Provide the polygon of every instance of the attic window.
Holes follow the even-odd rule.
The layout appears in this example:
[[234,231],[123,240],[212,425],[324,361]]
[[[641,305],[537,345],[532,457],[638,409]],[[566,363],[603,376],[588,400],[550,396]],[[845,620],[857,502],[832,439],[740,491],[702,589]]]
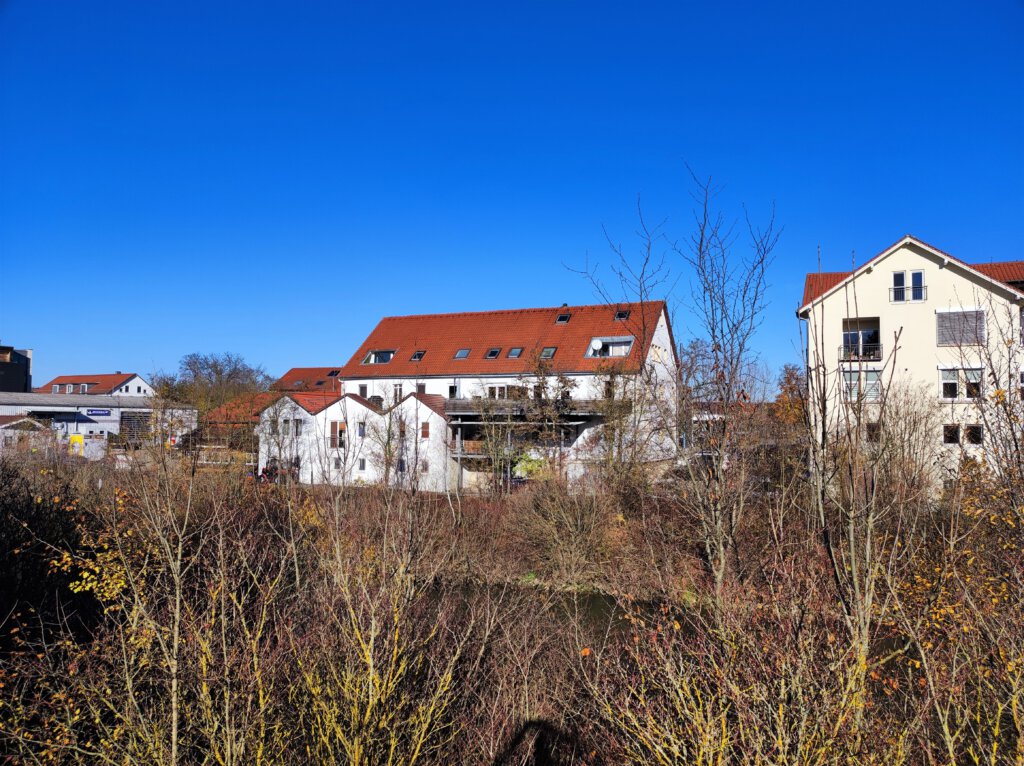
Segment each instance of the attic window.
[[467,348],[463,348],[457,350],[454,356],[454,359],[464,359],[468,358],[471,349]]
[[296,380],[293,384],[292,383],[293,387],[298,388],[303,386],[304,382],[303,380]]
[[316,380],[315,386],[323,386],[325,382],[324,380],[318,380],[317,382]]
[[501,347],[491,348],[486,352],[485,358],[490,360],[491,359],[497,359],[500,355]]
[[557,316],[556,320],[556,324],[563,324],[568,323],[571,317],[571,313],[562,313]]
[[395,353],[395,350],[374,350],[369,352],[363,360],[362,364],[385,364],[391,361]]
[[628,320],[630,314],[630,310],[619,310],[615,312],[614,321],[623,321]]
[[419,361],[423,358],[425,354],[425,350],[416,350],[411,357],[411,361]]
[[591,340],[585,355],[588,358],[606,358],[625,357],[629,355],[633,342],[633,338],[629,337],[596,337]]
[[335,377],[341,372],[338,370],[332,370],[328,372],[328,377]]
[[544,347],[540,354],[540,359],[545,360],[549,360],[553,358],[558,347]]
[[512,347],[509,351],[506,358],[512,359],[516,359],[520,357],[522,353],[523,349],[522,347]]

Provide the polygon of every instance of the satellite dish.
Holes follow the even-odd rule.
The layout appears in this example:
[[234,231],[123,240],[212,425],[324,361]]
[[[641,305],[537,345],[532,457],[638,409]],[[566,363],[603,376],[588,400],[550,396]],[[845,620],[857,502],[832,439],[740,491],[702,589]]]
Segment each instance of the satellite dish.
[[604,344],[602,340],[595,338],[590,342],[590,348],[594,351],[600,351],[603,347]]

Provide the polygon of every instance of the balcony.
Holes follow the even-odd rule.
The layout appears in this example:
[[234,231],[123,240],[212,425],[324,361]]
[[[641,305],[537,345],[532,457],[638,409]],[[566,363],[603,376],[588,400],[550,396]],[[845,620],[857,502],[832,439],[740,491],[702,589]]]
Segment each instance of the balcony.
[[894,303],[917,302],[921,302],[927,300],[927,287],[922,285],[917,286],[889,287],[889,300]]
[[883,348],[881,343],[862,343],[851,345],[845,344],[839,347],[839,361],[881,361],[883,354]]

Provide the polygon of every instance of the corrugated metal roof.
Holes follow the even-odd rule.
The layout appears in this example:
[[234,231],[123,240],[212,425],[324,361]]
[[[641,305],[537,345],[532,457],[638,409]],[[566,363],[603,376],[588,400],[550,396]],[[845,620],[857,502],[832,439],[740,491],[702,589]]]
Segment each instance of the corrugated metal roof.
[[152,410],[155,405],[173,409],[196,409],[185,404],[161,401],[141,396],[120,396],[77,394],[56,394],[0,392],[0,406],[53,407],[76,407],[130,409]]

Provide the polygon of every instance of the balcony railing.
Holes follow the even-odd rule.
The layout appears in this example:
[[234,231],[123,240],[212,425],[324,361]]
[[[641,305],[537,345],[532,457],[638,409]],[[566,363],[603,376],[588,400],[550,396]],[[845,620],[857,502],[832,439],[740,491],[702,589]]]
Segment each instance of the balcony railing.
[[882,344],[877,344],[844,345],[839,347],[839,357],[840,361],[878,361],[882,360],[883,350]]
[[890,302],[919,302],[927,299],[927,286],[905,286],[903,287],[889,287],[889,296]]

